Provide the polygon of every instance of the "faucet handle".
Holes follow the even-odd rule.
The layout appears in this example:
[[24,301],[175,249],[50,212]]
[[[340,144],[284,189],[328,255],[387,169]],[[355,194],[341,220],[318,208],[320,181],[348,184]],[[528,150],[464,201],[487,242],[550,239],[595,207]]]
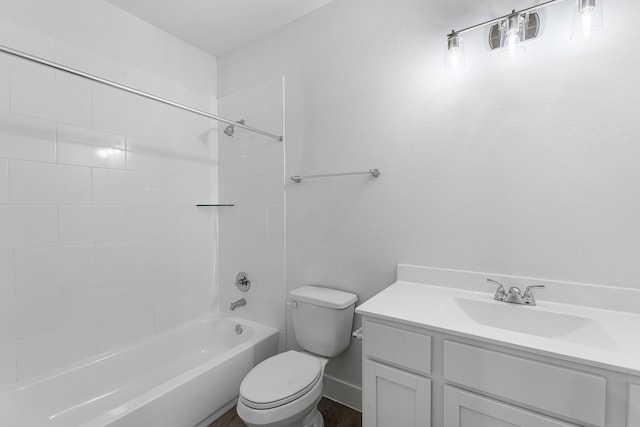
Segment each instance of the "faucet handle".
[[251,283],[246,272],[240,272],[238,274],[237,272],[235,284],[241,292],[246,292],[250,289]]
[[523,301],[525,304],[535,306],[536,302],[532,290],[536,288],[545,289],[545,285],[531,285],[526,288],[526,289],[523,295]]
[[502,283],[496,280],[487,277],[486,281],[490,283],[493,283],[498,285],[498,287],[494,295],[494,299],[498,301],[504,301],[507,297],[507,293],[506,295],[505,289]]

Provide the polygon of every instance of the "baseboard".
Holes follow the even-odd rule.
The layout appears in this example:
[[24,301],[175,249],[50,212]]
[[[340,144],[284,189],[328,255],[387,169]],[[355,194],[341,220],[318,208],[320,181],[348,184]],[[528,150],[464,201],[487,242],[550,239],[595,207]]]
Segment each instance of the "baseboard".
[[325,375],[323,388],[324,390],[324,396],[328,398],[360,412],[362,411],[362,392],[361,387],[359,387],[344,381],[327,375]]

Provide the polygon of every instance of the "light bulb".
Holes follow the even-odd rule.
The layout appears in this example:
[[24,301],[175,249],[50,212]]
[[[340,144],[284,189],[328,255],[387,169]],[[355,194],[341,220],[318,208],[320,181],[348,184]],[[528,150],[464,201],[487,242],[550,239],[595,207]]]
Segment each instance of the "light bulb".
[[445,61],[446,61],[446,67],[450,69],[455,70],[462,68],[465,64],[465,56],[463,44],[463,39],[459,35],[453,32],[447,36],[447,49]]
[[517,45],[520,43],[520,39],[517,34],[518,33],[514,31],[512,34],[508,34],[507,39],[507,47],[509,51],[510,56],[515,56],[516,50]]
[[577,6],[574,13],[574,20],[571,38],[575,40],[588,40],[592,35],[595,29],[601,29],[603,26],[603,8],[602,4],[603,0],[577,0]]
[[525,18],[514,11],[512,15],[511,15],[502,22],[500,27],[501,31],[501,45],[506,51],[509,57],[515,57],[516,54],[524,50],[524,43],[525,37],[524,28]]
[[583,34],[585,38],[589,38],[591,34],[592,24],[592,19],[593,15],[594,7],[590,6],[580,10]]
[[449,50],[449,54],[450,64],[453,69],[457,69],[458,68],[460,64],[459,63],[458,48],[454,47],[450,49]]

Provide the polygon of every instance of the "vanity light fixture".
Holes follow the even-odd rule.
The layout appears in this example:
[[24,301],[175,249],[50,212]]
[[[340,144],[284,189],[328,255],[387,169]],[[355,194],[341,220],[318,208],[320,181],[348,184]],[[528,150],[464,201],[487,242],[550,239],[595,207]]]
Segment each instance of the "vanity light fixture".
[[578,0],[578,6],[575,10],[574,15],[574,20],[571,38],[574,40],[589,39],[594,29],[603,27],[603,13],[602,0],[598,0],[598,4],[596,6],[596,0]]
[[463,38],[453,31],[452,33],[447,36],[447,58],[445,59],[447,67],[454,70],[460,68],[464,67],[465,63],[464,41]]
[[[537,37],[540,26],[540,17],[535,11],[565,0],[550,0],[543,3],[523,9],[519,11],[513,10],[509,14],[475,25],[459,30],[453,30],[447,36],[446,67],[452,69],[461,68],[465,63],[464,51],[462,34],[475,29],[491,26],[489,33],[489,45],[491,49],[503,49],[512,57],[524,51],[524,41]],[[571,35],[571,39],[588,39],[593,28],[602,27],[602,0],[573,0],[577,2]]]
[[500,47],[505,48],[511,57],[515,56],[518,53],[524,51],[525,33],[525,21],[528,21],[528,13],[525,14],[517,13],[514,9],[510,15],[499,23],[499,27],[501,36],[501,40]]

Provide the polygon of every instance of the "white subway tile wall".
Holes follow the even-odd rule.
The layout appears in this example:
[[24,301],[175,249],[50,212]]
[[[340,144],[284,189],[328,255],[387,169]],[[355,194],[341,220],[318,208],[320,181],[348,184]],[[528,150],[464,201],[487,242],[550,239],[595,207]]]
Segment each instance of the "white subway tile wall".
[[10,184],[11,202],[18,204],[86,204],[91,203],[91,169],[87,167],[71,166],[38,162],[11,160],[9,178]]
[[[220,200],[237,204],[234,208],[220,210],[219,218],[220,248],[220,309],[228,312],[230,302],[246,297],[247,305],[236,309],[233,314],[277,328],[281,331],[280,345],[284,350],[285,306],[285,243],[284,190],[285,186],[284,165],[284,143],[236,128],[233,139],[223,134],[222,128],[218,131],[219,150]],[[218,99],[218,108],[221,115],[238,120],[245,119],[247,124],[278,134],[282,134],[284,115],[283,103],[284,83],[282,78],[277,78]],[[247,272],[252,284],[249,293],[242,293],[234,286],[236,274],[241,271]]]
[[10,199],[9,192],[9,175],[8,160],[0,160],[0,204],[8,203]]
[[97,342],[98,352],[106,351],[112,348],[122,346],[139,340],[152,334],[154,330],[154,305],[146,305],[144,306],[131,308],[98,319],[97,324]]
[[0,127],[2,131],[0,134],[0,158],[6,158],[28,160],[54,162],[56,161],[56,124],[53,122],[49,122],[36,119],[9,114],[0,113]]
[[0,205],[0,250],[5,249],[31,248],[36,247],[56,245],[58,242],[58,210],[57,206],[31,205]]
[[146,136],[150,134],[151,118],[151,103],[141,98],[132,98],[131,95],[114,92],[110,93],[96,92],[93,97],[93,114],[94,128],[126,135],[141,136]]
[[[215,274],[217,267],[217,210],[195,208],[196,203],[217,201],[217,124],[210,120],[2,54],[0,54],[0,388],[16,383],[146,337],[217,309]],[[104,7],[119,35],[109,38],[87,26],[81,30],[70,25],[54,38],[37,30],[2,22],[0,35],[10,46],[172,99],[188,99],[215,114],[216,60],[106,3]],[[95,15],[96,28],[102,25],[102,17]]]
[[36,292],[25,294],[18,294],[0,299],[0,342],[21,338],[33,335],[59,325],[60,314],[59,291],[56,289],[40,292]]
[[16,341],[16,375],[18,381],[24,380],[89,357],[96,353],[96,331],[95,320],[57,329]]
[[92,127],[92,94],[89,90],[58,81],[52,78],[34,73],[30,73],[20,70],[10,72],[11,86],[11,112],[32,117],[58,122],[73,124],[86,127]]
[[14,292],[14,268],[13,253],[10,251],[0,251],[0,297],[13,294]]
[[146,240],[113,242],[98,243],[95,248],[96,270],[96,277],[101,280],[128,275],[136,272],[150,270],[153,265],[154,252],[153,239]]
[[162,173],[171,173],[175,174],[177,171],[177,146],[158,140],[154,140],[131,137],[127,139],[127,166],[129,170]]
[[95,275],[95,254],[94,245],[55,246],[41,248],[18,250],[14,251],[15,261],[15,286],[17,292],[28,292],[70,285],[86,283],[92,281]]
[[8,66],[4,66],[0,65],[0,111],[10,111],[10,70]]
[[93,169],[93,202],[96,204],[116,205],[120,204],[124,205],[137,204],[145,205],[151,203],[151,179],[150,175],[138,172],[103,169]]
[[60,244],[92,243],[126,240],[127,236],[127,206],[104,206],[89,205],[85,206],[60,206],[58,211],[59,217],[59,222]]
[[58,162],[64,164],[69,164],[91,166],[103,168],[126,169],[125,158],[125,137],[121,135],[67,125],[60,123],[57,127],[57,154]]
[[15,342],[7,342],[0,344],[0,384],[10,384],[16,382],[16,349]]

